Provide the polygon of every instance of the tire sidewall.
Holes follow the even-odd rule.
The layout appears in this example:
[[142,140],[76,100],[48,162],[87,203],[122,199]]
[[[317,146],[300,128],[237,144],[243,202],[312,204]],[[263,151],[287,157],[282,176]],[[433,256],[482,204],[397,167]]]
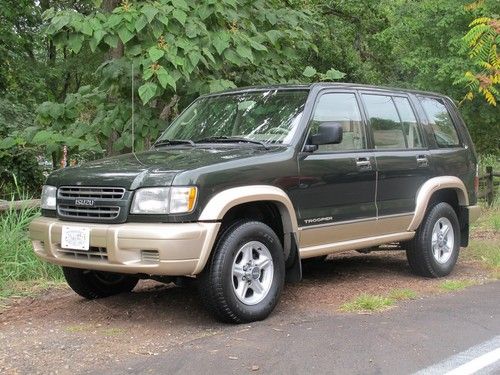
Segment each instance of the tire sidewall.
[[[227,304],[231,311],[243,322],[247,322],[261,320],[265,318],[272,312],[278,301],[283,288],[285,276],[285,266],[282,246],[276,234],[266,225],[260,222],[251,221],[253,222],[244,222],[232,227],[223,237],[219,243],[216,256],[223,256],[220,264],[222,268],[220,273],[221,279],[218,284],[222,287],[222,291]],[[263,243],[270,251],[273,262],[273,279],[271,287],[265,298],[260,302],[254,305],[246,305],[238,299],[234,291],[232,277],[232,268],[234,260],[238,252],[243,245],[252,241],[258,241]]]
[[[425,221],[424,226],[424,234],[423,239],[425,243],[424,247],[425,257],[434,274],[439,277],[448,275],[453,269],[458,259],[460,247],[460,228],[457,216],[453,208],[448,203],[439,203],[431,208]],[[437,221],[443,217],[448,219],[452,225],[454,237],[454,245],[452,250],[452,254],[446,263],[439,263],[435,258],[433,254],[432,243],[432,232]]]

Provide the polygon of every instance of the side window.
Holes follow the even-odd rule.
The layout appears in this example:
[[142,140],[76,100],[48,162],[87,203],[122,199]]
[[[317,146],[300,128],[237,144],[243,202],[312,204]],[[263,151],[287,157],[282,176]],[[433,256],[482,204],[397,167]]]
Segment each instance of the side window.
[[403,97],[393,97],[394,102],[396,106],[403,126],[403,130],[408,144],[408,148],[422,148],[423,146],[422,139],[417,120],[408,99]]
[[460,145],[459,138],[450,115],[447,110],[443,102],[437,99],[424,97],[420,97],[420,101],[427,115],[429,121],[432,127],[435,139],[438,146],[443,148],[450,147],[456,147]]
[[343,128],[343,140],[340,144],[320,145],[318,149],[320,151],[327,152],[349,150],[355,150],[364,149],[366,144],[360,112],[355,95],[352,93],[333,93],[322,95],[319,100],[315,109],[310,128],[310,134],[315,134],[320,123],[325,122],[337,122],[341,124]]
[[407,147],[403,127],[394,103],[391,96],[363,94],[363,98],[369,118],[374,137],[375,147],[377,149],[384,149],[391,148],[399,149]]

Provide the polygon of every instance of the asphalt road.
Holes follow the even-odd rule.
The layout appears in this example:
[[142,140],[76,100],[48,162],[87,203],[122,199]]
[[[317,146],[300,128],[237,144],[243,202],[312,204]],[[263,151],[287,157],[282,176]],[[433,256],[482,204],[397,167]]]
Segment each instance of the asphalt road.
[[[468,349],[500,337],[500,281],[470,288],[464,291],[409,302],[395,309],[371,315],[344,314],[317,316],[307,321],[285,321],[276,329],[276,322],[269,320],[247,326],[233,326],[219,334],[195,340],[165,353],[143,359],[132,359],[106,368],[106,374],[224,374],[229,373],[302,374],[306,373],[351,374],[408,374],[424,369],[424,373],[443,373],[442,367],[436,365]],[[500,373],[500,360],[483,369],[479,373]],[[101,374],[104,369],[100,368],[88,373]]]

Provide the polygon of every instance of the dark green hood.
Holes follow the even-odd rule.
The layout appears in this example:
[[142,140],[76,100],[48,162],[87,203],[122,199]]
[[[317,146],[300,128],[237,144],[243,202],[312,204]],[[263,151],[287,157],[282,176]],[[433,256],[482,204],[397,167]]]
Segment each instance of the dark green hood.
[[117,186],[132,190],[146,186],[167,186],[171,185],[175,176],[180,172],[251,157],[260,155],[273,151],[262,148],[239,146],[240,147],[195,148],[165,148],[133,154],[127,154],[98,160],[84,164],[80,166],[61,169],[52,173],[47,180],[47,184],[56,186],[71,185],[94,186]]

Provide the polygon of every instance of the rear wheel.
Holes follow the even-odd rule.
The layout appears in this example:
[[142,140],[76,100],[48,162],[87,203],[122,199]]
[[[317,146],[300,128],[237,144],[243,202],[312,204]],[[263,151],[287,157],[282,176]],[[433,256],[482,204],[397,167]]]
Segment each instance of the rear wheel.
[[414,239],[408,243],[406,252],[409,265],[413,272],[419,275],[427,277],[442,277],[447,275],[453,270],[458,258],[460,246],[460,230],[458,218],[453,208],[447,203],[442,202],[435,205],[428,211],[416,233]]
[[202,299],[209,310],[220,320],[225,322],[240,323],[250,322],[265,319],[272,311],[278,302],[284,284],[285,272],[285,265],[282,245],[274,231],[265,224],[255,221],[242,221],[236,223],[227,229],[221,237],[216,246],[211,260],[207,265],[199,280],[199,287]]
[[85,298],[90,299],[94,299],[101,298],[132,291],[137,284],[139,280],[137,277],[126,275],[108,272],[63,267],[63,273],[68,284],[76,293]]

